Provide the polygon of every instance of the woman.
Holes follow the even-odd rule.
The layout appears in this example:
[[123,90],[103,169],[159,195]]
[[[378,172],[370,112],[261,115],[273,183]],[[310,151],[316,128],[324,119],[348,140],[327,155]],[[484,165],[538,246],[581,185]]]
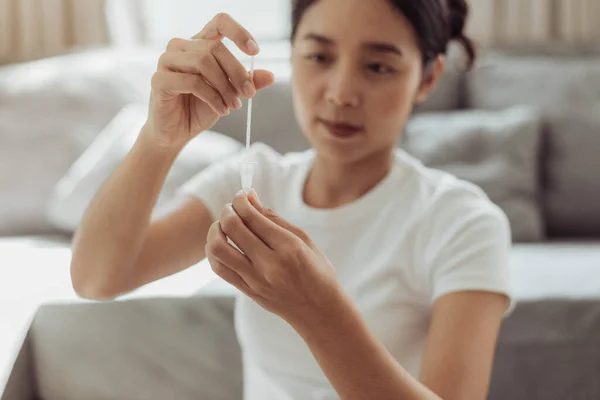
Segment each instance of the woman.
[[270,71],[256,70],[254,80],[220,41],[226,36],[250,56],[260,51],[250,33],[227,15],[217,15],[194,39],[172,39],[152,81],[152,95],[148,120],[131,152],[95,197],[75,237],[72,267],[73,286],[81,296],[105,300],[182,270],[207,257],[214,271],[241,291],[236,310],[236,328],[244,354],[245,399],[484,399],[487,395],[496,340],[503,316],[510,309],[507,261],[510,237],[507,219],[478,188],[442,172],[429,169],[394,147],[414,105],[425,100],[443,73],[447,43],[455,38],[465,45],[472,63],[472,44],[462,35],[468,8],[463,0],[298,0],[294,6],[292,47],[293,83],[296,117],[314,149],[301,153],[282,155],[259,143],[239,157],[259,163],[254,192],[235,194],[240,187],[237,158],[213,165],[182,187],[181,202],[160,218],[151,221],[151,211],[171,165],[188,141],[240,105],[239,97],[248,98],[274,81]]

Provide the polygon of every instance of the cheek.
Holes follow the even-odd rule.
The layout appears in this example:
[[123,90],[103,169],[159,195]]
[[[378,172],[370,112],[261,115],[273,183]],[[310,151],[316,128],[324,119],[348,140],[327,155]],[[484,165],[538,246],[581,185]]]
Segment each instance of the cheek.
[[302,130],[305,131],[308,111],[307,109],[309,102],[307,99],[307,95],[304,91],[304,87],[297,82],[300,80],[295,73],[292,79],[292,86],[293,106],[296,119]]
[[292,76],[292,90],[294,111],[297,121],[305,133],[314,112],[313,108],[317,105],[318,89],[314,78],[310,79],[305,71],[294,66]]
[[413,78],[400,80],[393,84],[382,85],[374,94],[373,101],[369,102],[370,106],[369,115],[377,115],[379,122],[390,123],[400,123],[408,118],[413,108],[418,88],[418,80]]
[[370,102],[370,109],[368,113],[370,121],[376,125],[376,131],[382,132],[389,132],[394,135],[401,130],[405,123],[408,119],[413,107],[413,101],[412,92],[404,90],[387,90],[387,89],[378,93],[376,99]]

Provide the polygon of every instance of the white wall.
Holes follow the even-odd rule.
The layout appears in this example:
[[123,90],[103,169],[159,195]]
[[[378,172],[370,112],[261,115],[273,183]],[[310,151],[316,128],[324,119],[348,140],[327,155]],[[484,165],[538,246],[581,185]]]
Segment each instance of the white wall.
[[147,4],[146,12],[151,42],[166,43],[170,37],[189,37],[199,32],[206,23],[215,15],[220,12],[226,12],[230,14],[245,27],[258,39],[279,39],[288,34],[290,5],[288,1],[280,0],[167,0],[145,0]]

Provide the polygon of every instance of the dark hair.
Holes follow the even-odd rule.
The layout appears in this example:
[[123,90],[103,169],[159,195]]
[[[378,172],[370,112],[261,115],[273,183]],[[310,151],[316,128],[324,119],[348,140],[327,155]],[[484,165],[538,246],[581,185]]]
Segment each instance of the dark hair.
[[[466,0],[387,0],[410,21],[417,35],[423,57],[423,63],[426,68],[439,54],[447,54],[449,41],[456,40],[464,47],[468,57],[467,64],[469,68],[473,66],[476,56],[475,48],[472,41],[463,34],[469,10]],[[308,8],[319,0],[294,0],[292,11],[292,29],[291,36],[293,40],[302,17]]]

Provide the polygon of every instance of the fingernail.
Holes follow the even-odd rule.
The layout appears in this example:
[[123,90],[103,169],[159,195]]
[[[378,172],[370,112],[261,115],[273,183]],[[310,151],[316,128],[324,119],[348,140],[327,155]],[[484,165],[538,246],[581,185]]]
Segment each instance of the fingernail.
[[255,41],[251,39],[249,39],[246,43],[247,50],[251,53],[254,54],[258,53],[260,49]]
[[262,203],[261,203],[257,193],[254,189],[250,189],[249,193],[262,209]]
[[226,116],[230,114],[230,109],[228,107],[224,107],[223,109],[222,107],[221,114],[224,116]]
[[237,110],[238,109],[242,107],[242,103],[241,100],[237,97],[236,97],[233,103],[233,108]]
[[246,192],[245,194],[244,190],[241,190],[236,193],[236,197],[246,197]]
[[245,96],[250,97],[252,97],[255,93],[254,85],[250,81],[246,81],[243,85],[242,89]]
[[227,214],[231,215],[235,213],[231,203],[229,203],[225,205],[224,209],[226,214]]

